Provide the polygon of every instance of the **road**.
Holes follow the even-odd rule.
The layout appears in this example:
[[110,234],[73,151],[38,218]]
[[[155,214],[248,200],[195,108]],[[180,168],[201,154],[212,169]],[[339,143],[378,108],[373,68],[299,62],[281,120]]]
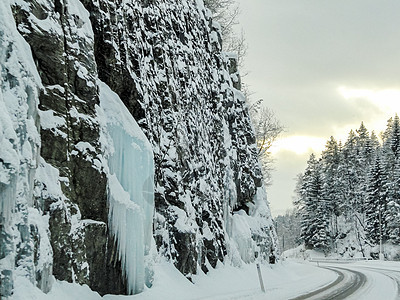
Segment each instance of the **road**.
[[345,299],[400,299],[400,269],[396,269],[392,267],[384,265],[380,265],[379,262],[347,263],[334,263],[325,261],[323,262],[316,262],[320,267],[331,271],[337,273],[337,279],[330,283],[317,289],[293,298],[293,300],[316,299],[330,299],[334,300]]

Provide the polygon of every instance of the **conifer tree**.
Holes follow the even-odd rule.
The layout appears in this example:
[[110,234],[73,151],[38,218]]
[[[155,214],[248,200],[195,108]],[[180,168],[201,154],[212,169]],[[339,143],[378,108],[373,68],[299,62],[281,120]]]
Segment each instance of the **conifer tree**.
[[332,135],[329,141],[328,139],[325,149],[322,153],[321,164],[323,184],[322,189],[323,200],[325,201],[324,205],[326,210],[326,218],[329,223],[329,230],[332,238],[337,235],[337,216],[339,215],[340,199],[340,193],[337,192],[340,188],[339,179],[339,174],[338,169],[341,161],[340,154],[341,156],[339,145]]
[[[364,219],[365,201],[367,197],[367,180],[368,173],[374,161],[375,157],[376,148],[379,143],[374,135],[370,136],[366,127],[362,122],[359,129],[357,131],[356,145],[357,151],[357,155],[355,165],[355,170],[357,181],[355,188],[356,204],[357,204],[355,214],[356,220],[354,221],[359,221],[360,224],[363,228],[364,224]],[[356,222],[355,224],[356,228],[359,224]]]
[[373,131],[370,136],[363,122],[356,131],[351,131],[343,147],[332,137],[327,141],[325,149],[322,153],[321,159],[317,160],[314,155],[310,156],[306,170],[298,182],[297,190],[299,198],[296,203],[302,218],[301,224],[302,228],[301,235],[306,247],[310,249],[333,250],[339,241],[348,237],[352,239],[354,232],[358,242],[360,251],[364,253],[365,244],[374,245],[387,242],[400,246],[400,119],[397,115],[388,120],[386,130],[381,134],[382,140],[382,147]]
[[343,205],[341,210],[344,215],[348,218],[352,217],[354,212],[359,210],[360,203],[356,193],[356,187],[358,183],[357,168],[357,160],[358,156],[357,151],[357,137],[354,131],[352,129],[349,134],[348,138],[343,147],[343,163],[341,175],[341,181],[343,192],[343,197],[342,201]]
[[299,209],[302,213],[301,230],[301,236],[304,241],[306,248],[311,249],[315,248],[319,249],[326,250],[328,243],[327,220],[327,212],[326,203],[322,197],[322,176],[320,164],[316,159],[314,154],[311,154],[307,168],[302,178],[302,185],[300,189],[300,194]]
[[382,157],[385,162],[386,179],[385,186],[387,197],[387,208],[384,213],[384,218],[387,229],[387,235],[390,241],[396,244],[400,242],[400,200],[400,121],[398,116],[396,115],[385,132],[385,138],[382,149]]
[[400,244],[400,160],[397,160],[392,176],[387,188],[388,198],[387,209],[384,215],[385,221],[387,225],[387,233],[389,241],[394,244]]
[[388,121],[387,127],[385,131],[382,135],[383,144],[382,146],[382,150],[381,154],[383,159],[384,165],[388,172],[392,172],[394,168],[395,162],[400,156],[400,124],[399,117],[396,115],[394,119],[390,118]]
[[387,240],[386,227],[386,223],[384,215],[387,208],[387,195],[384,170],[381,165],[380,159],[378,156],[369,174],[365,214],[366,212],[366,224],[365,228],[367,237],[371,243],[376,245],[379,244],[381,237],[383,242]]

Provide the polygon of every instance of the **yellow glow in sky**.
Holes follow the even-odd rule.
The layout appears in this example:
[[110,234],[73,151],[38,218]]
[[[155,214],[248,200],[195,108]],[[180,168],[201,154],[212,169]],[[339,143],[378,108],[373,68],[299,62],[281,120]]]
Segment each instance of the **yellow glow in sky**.
[[372,105],[377,108],[377,113],[368,119],[361,120],[357,120],[357,123],[353,123],[336,125],[332,125],[332,132],[323,137],[299,135],[288,136],[278,139],[270,150],[273,155],[282,150],[290,151],[300,155],[313,152],[318,155],[324,150],[327,141],[332,134],[338,141],[341,140],[344,144],[350,130],[357,130],[362,120],[369,131],[369,132],[374,131],[378,135],[386,128],[387,120],[395,115],[396,112],[400,112],[400,90],[392,89],[375,90],[373,89],[355,89],[342,86],[338,88],[339,94],[347,100],[352,101],[359,99],[367,101]]
[[[369,131],[374,131],[377,135],[386,129],[387,121],[389,118],[393,117],[396,113],[400,112],[400,90],[396,89],[383,89],[379,90],[375,89],[359,89],[344,87],[340,87],[338,90],[341,95],[346,99],[350,101],[354,100],[359,99],[367,101],[376,107],[380,112],[375,115],[368,120],[363,120],[366,126]],[[343,141],[344,131],[340,137]],[[358,129],[356,127],[352,129]]]
[[324,148],[327,138],[308,136],[288,136],[277,140],[271,148],[270,151],[273,154],[275,154],[281,150],[286,150],[294,152],[299,155],[304,154],[310,152],[320,153]]
[[374,89],[358,89],[350,88],[343,86],[338,88],[338,92],[346,99],[364,99],[379,107],[383,112],[393,114],[396,112],[400,111],[400,90],[394,89],[372,90]]

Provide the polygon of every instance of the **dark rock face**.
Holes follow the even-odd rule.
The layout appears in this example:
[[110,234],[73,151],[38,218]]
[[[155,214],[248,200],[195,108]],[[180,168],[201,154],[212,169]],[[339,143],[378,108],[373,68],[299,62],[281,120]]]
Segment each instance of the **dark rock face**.
[[[261,184],[262,177],[255,151],[255,140],[244,99],[234,87],[240,88],[235,61],[226,57],[221,53],[220,38],[207,11],[191,1],[137,1],[129,3],[121,1],[101,1],[95,2],[83,0],[84,5],[89,11],[95,37],[95,55],[100,79],[107,83],[121,98],[153,144],[156,170],[156,203],[155,236],[159,250],[172,259],[183,274],[196,274],[197,262],[205,269],[205,258],[214,266],[226,255],[226,231],[224,217],[224,209],[228,213],[251,202]],[[237,200],[225,207],[232,199],[227,198],[230,179],[235,183]],[[232,170],[232,178],[227,177],[228,169]],[[236,80],[232,82],[230,73],[236,76]],[[211,234],[205,238],[204,230]]]
[[[103,171],[95,167],[95,161],[101,152],[99,140],[99,127],[97,123],[95,105],[99,103],[96,80],[97,72],[93,49],[93,39],[84,14],[78,14],[76,10],[84,10],[79,1],[27,1],[25,6],[13,6],[14,16],[21,34],[29,44],[43,84],[43,89],[39,98],[40,115],[52,114],[59,121],[56,127],[42,124],[40,132],[42,141],[41,156],[44,160],[59,171],[62,192],[65,198],[58,198],[45,192],[47,185],[38,180],[37,185],[41,191],[37,196],[36,202],[42,204],[43,214],[49,214],[49,227],[51,234],[51,244],[53,252],[53,273],[57,279],[88,284],[101,293],[120,293],[126,290],[120,267],[114,267],[115,253],[110,252],[114,243],[107,233],[108,214],[106,188],[107,180]],[[87,226],[87,220],[94,221]]]

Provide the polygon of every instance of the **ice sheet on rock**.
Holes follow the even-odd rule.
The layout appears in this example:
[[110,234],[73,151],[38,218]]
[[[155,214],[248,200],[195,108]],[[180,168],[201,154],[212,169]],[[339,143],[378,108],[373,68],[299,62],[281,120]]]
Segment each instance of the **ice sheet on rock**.
[[259,187],[253,201],[255,204],[249,204],[249,214],[242,210],[237,212],[232,216],[228,215],[225,221],[226,229],[230,239],[228,256],[234,265],[241,265],[240,261],[238,261],[238,254],[243,262],[248,263],[253,262],[260,254],[260,259],[265,260],[267,259],[270,252],[274,252],[277,247],[275,243],[276,239],[276,235],[267,201],[267,196],[264,187]]
[[102,141],[108,143],[105,147],[108,157],[108,166],[110,171],[108,188],[109,210],[109,221],[112,233],[116,240],[122,266],[128,281],[128,293],[137,293],[142,291],[146,282],[145,257],[150,252],[152,233],[152,226],[154,207],[154,166],[152,149],[147,139],[118,96],[104,83],[98,82],[100,90],[100,106],[104,113],[99,117],[104,119],[99,122],[105,127],[106,137],[101,137]]
[[29,221],[30,209],[32,205],[34,178],[39,155],[40,139],[37,126],[38,122],[37,106],[39,89],[41,88],[41,82],[35,66],[29,46],[18,32],[11,10],[10,1],[6,0],[0,2],[0,130],[0,250],[2,258],[0,262],[0,297],[9,295],[13,288],[13,281],[18,273],[28,278],[31,282],[35,282],[33,243],[31,236],[32,225]]
[[256,245],[252,238],[252,234],[249,222],[250,217],[242,210],[232,216],[232,237],[236,244],[237,249],[240,254],[241,258],[245,263],[251,263],[254,259],[254,254],[256,250]]
[[12,124],[11,120],[7,112],[2,95],[0,90],[0,142],[2,146],[0,148],[0,200],[1,198],[0,207],[0,218],[5,219],[2,223],[9,220],[14,203],[16,190],[15,187],[15,179],[19,164],[19,157],[17,152],[13,146],[12,140],[16,140],[16,136]]
[[[37,107],[38,89],[41,85],[31,54],[29,47],[17,31],[10,7],[9,1],[1,1],[0,6],[0,70],[1,74],[0,97],[0,197],[0,218],[7,223],[16,200],[20,197],[28,199],[31,194],[33,173],[35,167],[40,139],[35,123],[37,118]],[[18,198],[15,193],[19,194]]]

